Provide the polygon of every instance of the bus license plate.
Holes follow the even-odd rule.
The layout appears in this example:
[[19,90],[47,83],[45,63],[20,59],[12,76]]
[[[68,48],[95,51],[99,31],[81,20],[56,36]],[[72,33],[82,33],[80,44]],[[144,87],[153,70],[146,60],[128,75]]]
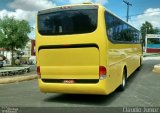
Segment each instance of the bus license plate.
[[63,83],[71,84],[76,82],[73,80],[64,80]]

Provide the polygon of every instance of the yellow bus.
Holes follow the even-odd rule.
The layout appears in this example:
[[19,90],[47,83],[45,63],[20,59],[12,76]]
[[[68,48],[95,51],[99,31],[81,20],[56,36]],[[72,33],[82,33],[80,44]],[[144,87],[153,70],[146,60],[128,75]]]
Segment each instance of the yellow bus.
[[136,29],[122,20],[99,4],[80,4],[76,5],[59,6],[55,8],[39,11],[37,17],[36,44],[37,70],[39,77],[38,81],[40,90],[45,93],[58,93],[81,94],[97,94],[104,95],[108,94],[112,92],[119,87],[122,91],[125,88],[126,80],[135,70],[141,66],[142,60],[142,48],[140,42],[140,32]]

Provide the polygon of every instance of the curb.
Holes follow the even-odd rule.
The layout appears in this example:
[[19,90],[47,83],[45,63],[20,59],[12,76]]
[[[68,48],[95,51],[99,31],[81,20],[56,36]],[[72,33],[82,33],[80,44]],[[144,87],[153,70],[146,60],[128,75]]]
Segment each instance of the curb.
[[159,55],[158,57],[143,57],[144,62],[146,60],[160,60],[160,59]]
[[156,64],[158,65],[155,65],[153,70],[151,71],[158,73],[160,73],[160,64]]
[[26,81],[36,79],[39,77],[36,75],[30,75],[28,76],[18,76],[10,78],[4,78],[0,79],[0,84],[5,84],[17,82]]

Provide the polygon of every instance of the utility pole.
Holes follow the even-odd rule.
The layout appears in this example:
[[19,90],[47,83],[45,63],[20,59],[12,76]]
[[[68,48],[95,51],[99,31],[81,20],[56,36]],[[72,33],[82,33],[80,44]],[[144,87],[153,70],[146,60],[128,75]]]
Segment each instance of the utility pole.
[[127,13],[126,20],[128,23],[129,15],[129,6],[132,6],[132,4],[131,4],[127,1],[123,0],[124,3],[127,4]]

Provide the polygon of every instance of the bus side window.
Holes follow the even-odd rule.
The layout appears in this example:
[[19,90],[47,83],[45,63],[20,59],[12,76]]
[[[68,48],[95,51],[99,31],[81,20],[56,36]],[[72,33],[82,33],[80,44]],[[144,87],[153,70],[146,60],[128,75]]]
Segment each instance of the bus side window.
[[105,16],[106,28],[106,32],[108,36],[108,38],[112,38],[113,37],[114,27],[113,28],[114,18],[107,12],[105,12]]
[[105,14],[106,30],[107,35],[109,39],[112,39],[110,40],[116,43],[139,43],[140,41],[139,36],[139,32],[134,28],[129,25],[123,21],[119,19],[115,16],[106,11]]

